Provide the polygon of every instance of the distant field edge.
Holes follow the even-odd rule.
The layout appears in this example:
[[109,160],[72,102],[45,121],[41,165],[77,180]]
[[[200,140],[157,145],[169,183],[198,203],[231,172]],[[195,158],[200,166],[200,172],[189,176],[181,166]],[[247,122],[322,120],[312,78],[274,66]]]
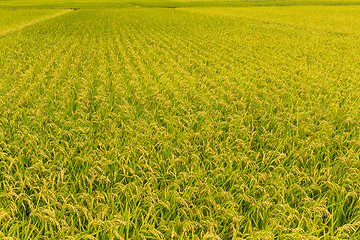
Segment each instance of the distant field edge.
[[168,1],[158,2],[137,2],[139,1],[129,2],[129,4],[135,5],[138,7],[148,7],[171,8],[175,8],[198,7],[263,7],[282,6],[286,7],[287,6],[331,6],[354,5],[360,5],[360,1],[327,1],[328,0],[320,1],[316,1],[311,0],[307,1],[192,1],[172,2]]
[[174,8],[197,7],[260,7],[283,6],[322,6],[320,5],[328,6],[351,5],[360,5],[360,0],[346,0],[342,1],[336,0],[295,0],[263,1],[259,0],[255,1],[248,0],[244,1],[234,0],[215,0],[211,1],[205,0],[176,0],[172,1],[148,0],[112,1],[103,2],[105,1],[81,2],[82,1],[65,2],[36,2],[32,3],[27,1],[8,1],[0,0],[0,9],[42,8],[49,9],[78,9],[87,8],[91,9],[104,8],[126,8],[130,7],[145,8],[149,8],[153,7],[160,8]]

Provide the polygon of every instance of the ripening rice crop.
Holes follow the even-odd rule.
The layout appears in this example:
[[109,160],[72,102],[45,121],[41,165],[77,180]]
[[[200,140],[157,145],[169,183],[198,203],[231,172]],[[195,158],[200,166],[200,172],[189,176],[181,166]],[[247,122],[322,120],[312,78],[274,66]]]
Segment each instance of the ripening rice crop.
[[[359,239],[360,149],[360,75],[358,30],[360,26],[359,6],[350,6],[353,20],[348,22],[342,12],[346,7],[327,9],[335,14],[326,27],[318,20],[307,25],[309,16],[290,21],[280,8],[273,8],[273,15],[269,17],[268,8],[228,9],[97,9],[73,11],[0,38],[0,235],[19,239],[342,239]],[[308,7],[318,19],[322,17],[323,7]],[[338,24],[336,14],[345,23]],[[295,6],[288,11],[298,11]]]

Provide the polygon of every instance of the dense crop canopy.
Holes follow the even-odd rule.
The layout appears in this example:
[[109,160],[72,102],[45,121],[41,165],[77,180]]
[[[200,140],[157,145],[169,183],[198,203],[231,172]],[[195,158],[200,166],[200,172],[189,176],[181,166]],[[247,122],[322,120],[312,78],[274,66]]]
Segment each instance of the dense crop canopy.
[[[321,20],[307,26],[307,17],[288,22],[281,9],[273,8],[273,15],[268,17],[267,8],[239,9],[128,9],[76,10],[0,38],[0,234],[21,239],[42,237],[56,239],[72,236],[78,239],[122,239],[196,239],[200,238],[217,239],[274,239],[359,238],[360,211],[358,198],[360,193],[359,133],[360,115],[359,49],[358,33],[360,16],[352,12],[355,20],[334,28],[321,26]],[[322,7],[313,7],[312,11],[321,13]]]

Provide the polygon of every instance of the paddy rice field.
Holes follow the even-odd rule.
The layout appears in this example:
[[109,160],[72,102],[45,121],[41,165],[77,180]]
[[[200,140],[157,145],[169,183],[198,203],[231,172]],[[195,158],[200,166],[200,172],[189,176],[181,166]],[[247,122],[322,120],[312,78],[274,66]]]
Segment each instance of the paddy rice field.
[[343,2],[306,0],[264,1],[116,1],[88,1],[0,0],[0,239],[290,239],[360,239],[360,2],[349,0]]

